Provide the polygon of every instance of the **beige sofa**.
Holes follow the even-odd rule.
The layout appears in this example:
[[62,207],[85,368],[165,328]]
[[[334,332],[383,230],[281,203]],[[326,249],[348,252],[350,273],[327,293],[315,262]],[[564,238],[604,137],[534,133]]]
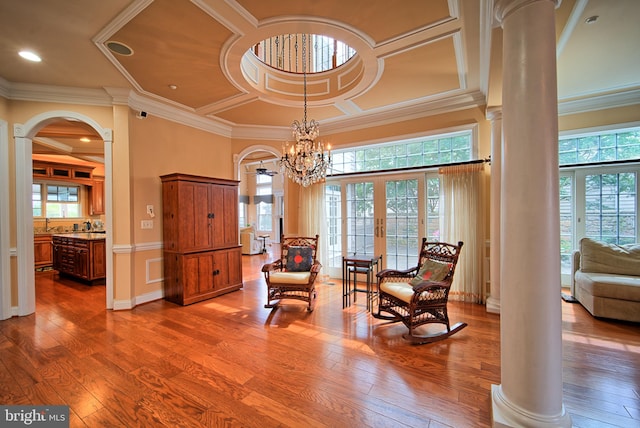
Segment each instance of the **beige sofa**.
[[262,241],[258,239],[255,233],[255,229],[252,227],[248,227],[240,229],[240,241],[242,248],[242,255],[249,255],[260,254],[262,251]]
[[640,322],[640,244],[618,245],[608,244],[587,238],[583,238],[580,242],[580,250],[573,253],[573,259],[571,291],[573,295],[593,316],[635,322]]

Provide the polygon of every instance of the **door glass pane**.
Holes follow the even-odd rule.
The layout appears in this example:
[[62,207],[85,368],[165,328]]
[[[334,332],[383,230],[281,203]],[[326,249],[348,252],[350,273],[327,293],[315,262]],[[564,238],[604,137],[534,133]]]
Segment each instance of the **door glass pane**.
[[561,274],[571,275],[571,256],[574,248],[573,239],[573,222],[574,214],[573,209],[574,205],[573,196],[574,192],[573,189],[574,185],[573,176],[565,175],[560,176],[559,188],[560,204],[560,238],[561,260]]
[[427,213],[426,211],[427,225],[426,236],[429,241],[440,241],[440,179],[436,176],[428,176],[426,180],[427,198]]
[[325,194],[327,229],[327,259],[328,267],[333,268],[341,268],[342,258],[342,247],[341,243],[342,239],[341,220],[341,190],[339,184],[326,184]]
[[636,184],[637,178],[635,173],[587,175],[585,179],[585,217],[586,237],[614,244],[628,244],[636,241],[636,209],[637,203]]
[[351,183],[347,184],[347,194],[346,199],[347,217],[346,221],[347,233],[347,254],[374,255],[374,201],[373,182],[364,182],[362,183]]
[[385,186],[386,194],[386,267],[394,269],[406,269],[416,265],[418,250],[418,183],[417,179],[407,180],[387,181]]

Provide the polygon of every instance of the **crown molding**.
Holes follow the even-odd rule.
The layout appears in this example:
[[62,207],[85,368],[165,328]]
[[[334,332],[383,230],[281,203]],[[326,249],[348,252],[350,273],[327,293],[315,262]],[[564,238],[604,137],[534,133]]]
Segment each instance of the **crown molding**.
[[[101,106],[128,105],[130,108],[146,112],[160,118],[229,138],[286,141],[291,139],[290,127],[235,125],[210,117],[204,117],[194,112],[184,110],[138,93],[133,90],[124,88],[111,88],[95,89],[51,86],[34,84],[12,83],[0,77],[0,97],[15,100]],[[378,126],[482,106],[486,101],[481,91],[472,91],[430,100],[422,100],[416,103],[395,105],[356,113],[345,119],[339,119],[321,122],[324,135],[358,130],[369,127],[373,124]],[[584,98],[558,101],[558,112],[560,116],[640,104],[640,88],[632,88],[622,92],[594,95]]]
[[9,99],[10,91],[10,83],[6,80],[4,78],[0,77],[0,95],[4,98]]
[[[95,89],[42,85],[38,84],[12,83],[7,82],[6,88],[7,94],[6,99],[41,102],[55,102],[73,104],[77,104],[101,106],[111,106],[112,102],[111,98],[104,89]],[[3,89],[6,86],[2,85]]]
[[179,109],[175,107],[159,101],[154,100],[131,91],[128,103],[130,107],[136,110],[140,110],[161,118],[167,120],[230,138],[232,135],[232,127],[210,118],[203,117],[195,113]]
[[377,126],[427,117],[449,112],[458,111],[483,106],[486,102],[482,93],[478,91],[473,91],[442,98],[404,105],[386,106],[375,111],[358,115],[348,119],[322,123],[325,134],[352,131],[371,127],[373,123]]
[[[405,105],[386,106],[375,111],[360,113],[346,119],[339,119],[332,121],[324,121],[320,122],[322,135],[330,135],[335,133],[353,131],[371,127],[373,123],[377,126],[431,116],[439,114],[483,106],[485,102],[483,94],[477,90],[444,98]],[[237,126],[233,126],[232,138],[241,139],[252,139],[286,141],[291,139],[291,127]]]
[[559,99],[558,106],[558,115],[561,116],[620,107],[640,104],[640,88],[628,90],[622,92],[591,96],[587,98],[563,101]]

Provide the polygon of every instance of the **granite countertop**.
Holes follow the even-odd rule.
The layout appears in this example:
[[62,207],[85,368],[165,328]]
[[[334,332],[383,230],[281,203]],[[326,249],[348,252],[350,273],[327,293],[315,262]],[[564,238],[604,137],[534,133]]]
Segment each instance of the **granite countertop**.
[[71,233],[54,233],[53,236],[57,236],[77,239],[90,240],[102,240],[106,239],[105,233],[81,232],[75,232]]

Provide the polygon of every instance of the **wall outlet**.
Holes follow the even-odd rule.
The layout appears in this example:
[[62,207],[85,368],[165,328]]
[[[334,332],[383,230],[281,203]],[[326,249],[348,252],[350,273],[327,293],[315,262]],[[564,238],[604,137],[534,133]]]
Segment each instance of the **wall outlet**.
[[141,223],[141,228],[144,229],[153,229],[153,220],[142,220]]

